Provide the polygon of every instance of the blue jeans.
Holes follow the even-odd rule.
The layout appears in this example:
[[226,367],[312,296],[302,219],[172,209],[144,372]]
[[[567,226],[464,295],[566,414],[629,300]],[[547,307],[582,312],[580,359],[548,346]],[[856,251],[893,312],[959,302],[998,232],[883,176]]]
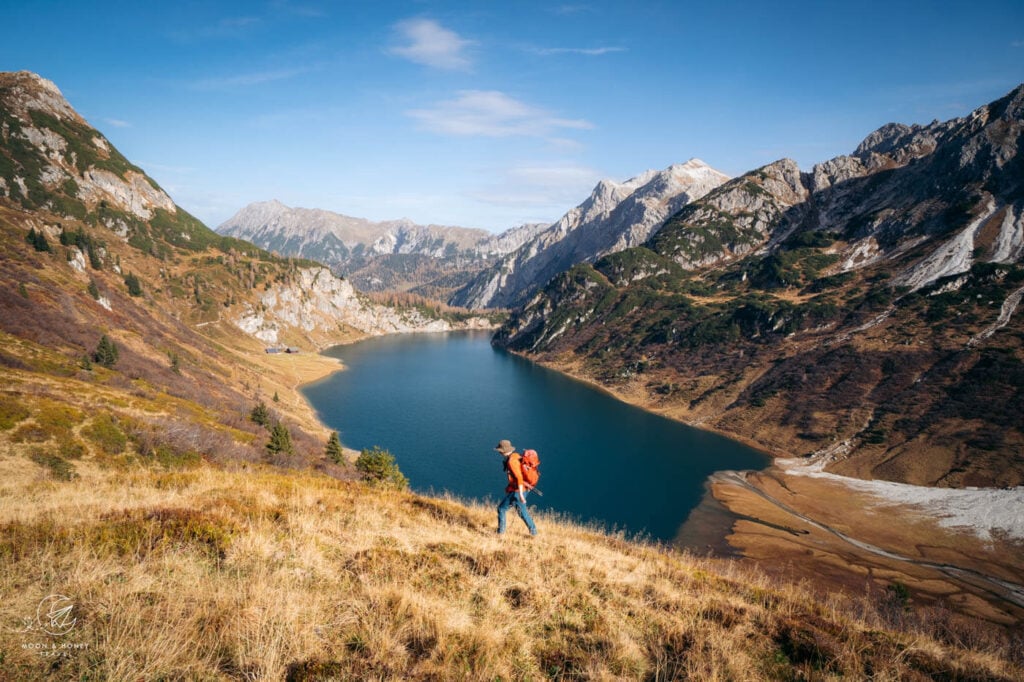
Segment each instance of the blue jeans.
[[[520,500],[518,491],[513,491],[505,496],[499,504],[497,508],[498,518],[498,534],[504,533],[506,528],[506,514],[509,508],[514,506],[517,512],[524,522],[529,530],[531,535],[537,535],[537,529],[528,511],[525,503]],[[528,490],[524,495],[528,494]]]

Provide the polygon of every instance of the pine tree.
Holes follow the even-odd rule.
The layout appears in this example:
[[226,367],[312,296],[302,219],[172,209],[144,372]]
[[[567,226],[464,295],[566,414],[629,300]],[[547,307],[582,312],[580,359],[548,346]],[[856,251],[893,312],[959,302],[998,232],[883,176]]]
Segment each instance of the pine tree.
[[280,399],[278,394],[276,390],[273,397],[273,401],[276,402],[280,402]]
[[35,250],[41,252],[47,252],[51,251],[49,243],[45,235],[42,231],[38,231],[33,227],[26,236],[26,242],[32,245]]
[[355,462],[356,469],[361,473],[363,480],[372,485],[393,488],[400,490],[408,488],[408,480],[400,470],[393,455],[389,451],[376,447],[362,450]]
[[90,280],[87,290],[90,295],[94,300],[98,300],[100,296],[98,288],[96,283],[94,280]]
[[326,446],[325,453],[328,459],[337,464],[341,464],[344,458],[342,446],[340,442],[338,431],[333,431],[330,436]]
[[261,400],[252,410],[250,414],[250,420],[264,427],[269,427],[270,423],[270,415],[269,410],[265,403]]
[[125,283],[131,296],[140,296],[142,293],[142,288],[139,280],[137,276],[129,272],[124,278]]
[[91,268],[95,270],[102,270],[102,261],[99,255],[97,248],[93,245],[92,241],[87,239],[86,249]]
[[100,340],[96,349],[93,354],[93,360],[97,363],[104,367],[111,368],[116,364],[119,354],[116,344],[105,335],[103,335]]
[[294,454],[290,433],[286,427],[277,422],[272,429],[266,448],[271,455],[282,454]]

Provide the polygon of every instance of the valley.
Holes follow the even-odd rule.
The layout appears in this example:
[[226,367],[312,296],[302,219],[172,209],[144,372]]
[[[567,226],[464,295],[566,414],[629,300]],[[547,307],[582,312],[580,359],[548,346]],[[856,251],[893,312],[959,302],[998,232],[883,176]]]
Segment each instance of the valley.
[[[1017,679],[1021,672],[1020,523],[995,518],[966,531],[930,506],[881,497],[861,484],[898,483],[951,492],[992,489],[985,503],[1019,507],[1022,484],[1022,257],[1021,87],[964,118],[922,126],[887,125],[869,136],[854,153],[804,171],[785,158],[730,180],[697,160],[597,186],[589,199],[552,226],[527,225],[493,239],[491,253],[472,264],[485,295],[472,305],[518,305],[511,313],[431,304],[427,295],[468,291],[469,271],[449,279],[475,247],[446,246],[443,234],[404,225],[382,239],[374,266],[408,265],[413,277],[371,297],[321,263],[210,231],[71,107],[55,84],[29,72],[0,73],[0,559],[1,664],[20,679],[146,677],[176,679],[474,678],[809,679],[844,677]],[[318,350],[375,336],[495,328],[494,345],[597,386],[633,405],[735,439],[780,458],[767,472],[714,475],[710,493],[732,514],[727,542],[743,559],[703,558],[542,512],[540,538],[496,538],[491,507],[416,493],[365,472],[353,450],[331,449],[330,430],[306,400],[302,388],[342,368]],[[68,595],[81,619],[72,639],[48,631],[36,610],[54,595]],[[81,643],[51,667],[36,644]],[[504,386],[487,385],[475,401],[494,400]]]

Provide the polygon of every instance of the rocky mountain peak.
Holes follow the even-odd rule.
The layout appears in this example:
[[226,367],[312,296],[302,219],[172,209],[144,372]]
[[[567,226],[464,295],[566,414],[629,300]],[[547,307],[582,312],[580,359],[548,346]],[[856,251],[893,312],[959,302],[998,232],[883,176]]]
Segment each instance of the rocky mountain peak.
[[55,83],[37,74],[26,71],[0,73],[0,88],[3,92],[4,103],[10,111],[20,118],[27,119],[31,110],[47,113],[59,119],[67,118],[84,122],[67,101]]
[[450,300],[455,304],[470,307],[509,307],[521,304],[534,291],[545,284],[550,278],[578,263],[592,261],[602,256],[641,244],[662,226],[666,219],[687,203],[696,200],[729,179],[697,158],[660,170],[649,170],[620,183],[610,180],[601,180],[586,201],[568,212],[548,228],[527,241],[516,251],[507,255],[482,272]]
[[[159,208],[173,214],[177,210],[172,200],[140,169],[130,163],[96,130],[74,111],[55,84],[35,74],[27,72],[0,73],[0,131],[6,150],[5,176],[0,176],[0,196],[16,200],[27,209],[48,208],[57,215],[81,216],[100,205],[109,209],[103,219],[104,223],[123,237],[128,237],[131,222],[136,218],[149,221]],[[121,216],[112,215],[113,210],[121,212]]]

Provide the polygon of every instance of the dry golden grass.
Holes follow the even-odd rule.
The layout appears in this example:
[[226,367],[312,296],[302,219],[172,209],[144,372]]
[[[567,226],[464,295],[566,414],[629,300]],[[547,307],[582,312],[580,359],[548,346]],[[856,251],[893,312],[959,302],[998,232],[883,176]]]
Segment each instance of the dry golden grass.
[[[317,475],[254,467],[225,470],[206,465],[177,472],[136,467],[113,470],[99,467],[88,457],[76,462],[77,479],[62,482],[24,456],[27,445],[0,445],[0,666],[6,679],[194,680],[543,679],[755,680],[760,679],[1019,679],[1024,670],[1013,665],[1005,637],[994,630],[965,644],[920,627],[893,629],[883,607],[839,596],[816,600],[803,585],[781,584],[734,563],[700,559],[602,534],[540,514],[537,539],[513,524],[505,537],[495,536],[492,508],[380,489]],[[63,637],[41,633],[33,619],[42,598],[64,594],[74,605],[75,627]]]

